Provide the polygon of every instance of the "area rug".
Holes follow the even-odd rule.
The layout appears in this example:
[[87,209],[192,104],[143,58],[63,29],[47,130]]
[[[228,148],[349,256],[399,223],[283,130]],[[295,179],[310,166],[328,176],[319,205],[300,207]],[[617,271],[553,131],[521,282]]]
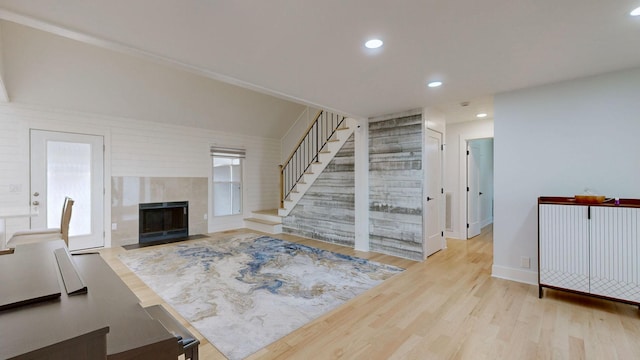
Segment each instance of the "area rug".
[[161,247],[154,247],[128,251],[118,256],[131,270],[196,328],[204,336],[229,359],[242,359],[352,298],[404,270],[400,268],[255,234],[242,234],[222,239],[207,239]]

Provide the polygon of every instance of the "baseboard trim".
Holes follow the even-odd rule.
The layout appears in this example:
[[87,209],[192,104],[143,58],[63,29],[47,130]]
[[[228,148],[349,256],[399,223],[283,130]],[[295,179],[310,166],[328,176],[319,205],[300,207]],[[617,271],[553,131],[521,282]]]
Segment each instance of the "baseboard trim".
[[492,268],[492,277],[504,279],[519,282],[534,285],[538,285],[538,273],[533,271],[493,265]]

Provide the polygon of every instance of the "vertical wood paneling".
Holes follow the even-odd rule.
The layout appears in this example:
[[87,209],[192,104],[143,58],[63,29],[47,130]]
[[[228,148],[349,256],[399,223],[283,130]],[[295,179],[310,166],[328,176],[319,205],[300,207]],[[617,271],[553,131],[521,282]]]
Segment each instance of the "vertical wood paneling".
[[423,181],[422,158],[422,115],[418,114],[369,123],[369,174],[370,244],[371,250],[391,255],[417,260],[423,260],[422,240],[422,201]]
[[354,135],[351,135],[342,147],[287,217],[283,218],[283,231],[289,233],[314,239],[353,247],[355,242],[355,204],[354,199],[355,189]]
[[589,293],[589,229],[588,206],[545,205],[539,205],[540,283]]
[[[26,153],[28,144],[20,139],[25,131],[22,123],[11,116],[11,113],[0,107],[0,204],[10,207],[24,205],[22,194],[29,191],[28,187],[25,188],[24,184],[28,179],[29,170],[28,165],[29,160]],[[18,189],[14,185],[19,185]]]
[[592,217],[591,224],[591,293],[616,298],[640,302],[640,275],[638,262],[640,258],[639,246],[640,236],[638,229],[640,222],[640,209],[626,208],[592,207],[591,212]]

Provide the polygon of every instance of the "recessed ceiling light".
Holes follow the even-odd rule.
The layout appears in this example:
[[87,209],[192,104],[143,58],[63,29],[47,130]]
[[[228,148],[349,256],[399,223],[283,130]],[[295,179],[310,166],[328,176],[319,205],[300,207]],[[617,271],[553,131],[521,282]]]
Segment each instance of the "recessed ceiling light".
[[428,87],[433,88],[441,86],[443,83],[440,81],[433,81],[428,83]]
[[640,7],[638,7],[636,8],[630,12],[630,15],[633,16],[640,16]]
[[372,40],[368,40],[365,44],[365,48],[366,47],[370,49],[375,49],[380,47],[383,45],[383,41],[379,39],[370,39]]
[[479,118],[484,118],[488,116],[488,114],[486,113],[479,113],[475,116]]

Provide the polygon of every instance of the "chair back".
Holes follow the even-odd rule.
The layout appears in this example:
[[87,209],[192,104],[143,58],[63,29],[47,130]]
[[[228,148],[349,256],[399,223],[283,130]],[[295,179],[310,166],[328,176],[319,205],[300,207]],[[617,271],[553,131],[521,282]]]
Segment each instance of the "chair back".
[[72,212],[72,208],[74,203],[74,200],[66,196],[63,206],[63,210],[61,220],[61,236],[68,248],[69,242],[69,226]]

